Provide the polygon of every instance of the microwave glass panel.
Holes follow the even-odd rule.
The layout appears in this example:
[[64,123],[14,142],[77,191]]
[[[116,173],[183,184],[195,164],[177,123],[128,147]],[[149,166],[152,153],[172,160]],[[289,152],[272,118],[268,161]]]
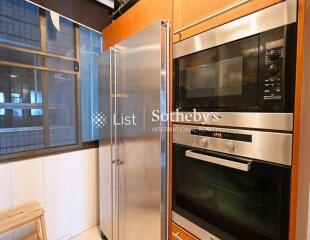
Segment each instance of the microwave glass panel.
[[187,78],[186,87],[186,98],[194,98],[222,96],[238,95],[242,95],[242,81],[243,57],[237,57],[221,61],[219,63],[202,65],[194,68],[190,68],[186,70],[186,80]]
[[255,107],[257,104],[258,78],[259,52],[259,36],[254,36],[248,38],[192,54],[177,59],[175,63],[177,71],[175,76],[177,80],[178,90],[178,103],[179,107],[223,107],[248,106]]

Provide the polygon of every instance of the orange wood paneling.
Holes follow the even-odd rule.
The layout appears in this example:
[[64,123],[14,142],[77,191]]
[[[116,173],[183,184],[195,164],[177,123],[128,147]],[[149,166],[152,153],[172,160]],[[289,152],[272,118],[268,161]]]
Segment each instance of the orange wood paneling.
[[[248,3],[235,9],[228,12],[222,14],[196,26],[184,31],[179,34],[174,34],[179,36],[174,36],[174,42],[185,39],[228,22],[249,14],[262,9],[270,6],[274,4],[283,1],[281,0],[253,0]],[[220,9],[221,9],[229,4],[232,4],[236,0],[207,0],[209,1],[201,0],[174,0],[177,1],[182,1],[178,4],[182,6],[182,15],[178,16],[183,20],[177,20],[182,23],[182,27],[186,26],[211,14]],[[175,25],[176,29],[180,29],[179,23]]]
[[[173,223],[172,224],[172,232],[176,234],[179,233],[179,235],[178,235],[181,239],[186,240],[198,240],[198,239],[177,225]],[[180,240],[178,239],[177,238],[173,236],[169,239],[174,240]]]
[[[183,0],[173,0],[173,21],[172,26],[173,24],[173,29],[180,29],[183,25]],[[173,37],[173,42],[176,42],[181,40],[180,35],[178,34],[174,34]]]
[[303,53],[304,39],[305,17],[305,8],[306,0],[298,0],[298,33],[297,52],[296,75],[295,101],[294,125],[293,144],[293,155],[292,178],[292,190],[291,197],[290,220],[290,240],[296,240],[296,225],[297,207],[298,185],[298,174],[300,151],[299,153],[300,141],[300,132],[301,102],[302,89],[303,71]]
[[165,21],[168,20],[172,20],[172,0],[141,0],[131,8],[123,15],[118,18],[103,30],[103,46],[105,50],[111,46],[124,40],[142,30],[156,21],[161,20]]

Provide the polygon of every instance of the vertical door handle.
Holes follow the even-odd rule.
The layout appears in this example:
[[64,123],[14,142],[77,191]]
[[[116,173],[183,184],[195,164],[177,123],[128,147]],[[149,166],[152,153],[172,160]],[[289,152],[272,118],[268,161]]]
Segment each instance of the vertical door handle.
[[179,34],[184,31],[190,28],[207,21],[225,13],[243,5],[244,5],[250,2],[252,0],[239,0],[235,2],[234,2],[231,4],[201,19],[183,27],[180,29],[174,32],[174,34]]

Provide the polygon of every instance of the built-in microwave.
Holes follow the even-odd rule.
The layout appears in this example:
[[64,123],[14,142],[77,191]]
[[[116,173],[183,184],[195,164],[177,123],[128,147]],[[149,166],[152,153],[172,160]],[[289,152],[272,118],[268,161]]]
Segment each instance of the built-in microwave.
[[174,49],[174,110],[188,112],[194,109],[203,112],[271,112],[288,113],[293,112],[294,102],[295,69],[296,49],[296,23],[291,23],[276,28],[268,29],[272,26],[265,26],[261,29],[252,30],[253,26],[243,26],[243,32],[239,29],[235,31],[233,26],[216,29],[212,30],[175,44]]

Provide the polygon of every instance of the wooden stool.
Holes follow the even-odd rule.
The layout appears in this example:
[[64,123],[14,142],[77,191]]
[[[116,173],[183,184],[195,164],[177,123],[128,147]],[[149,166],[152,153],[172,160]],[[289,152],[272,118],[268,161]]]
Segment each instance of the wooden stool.
[[36,224],[36,228],[34,232],[27,236],[22,238],[23,240],[30,239],[34,239],[47,240],[45,225],[44,215],[44,211],[38,202],[34,202],[15,208],[14,208],[0,212],[0,236],[6,233],[16,230],[20,228],[34,223]]

